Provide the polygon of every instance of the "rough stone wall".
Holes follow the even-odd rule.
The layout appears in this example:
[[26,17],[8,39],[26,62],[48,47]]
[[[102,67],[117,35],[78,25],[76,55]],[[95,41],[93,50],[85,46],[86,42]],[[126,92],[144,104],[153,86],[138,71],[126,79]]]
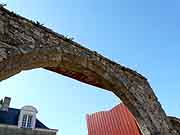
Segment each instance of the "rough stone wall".
[[173,126],[180,135],[180,119],[175,117],[169,117],[170,120]]
[[40,131],[29,129],[15,128],[1,127],[0,128],[0,135],[56,135],[56,133],[50,132]]
[[146,78],[134,71],[128,68],[122,66],[102,56],[96,52],[92,51],[69,39],[61,35],[56,33],[49,29],[40,25],[37,21],[36,23],[15,14],[7,10],[0,6],[0,80],[3,80],[24,70],[32,69],[41,67],[70,77],[83,82],[111,91],[117,95],[134,115],[139,123],[144,135],[178,135],[175,129],[173,129],[172,125],[162,108],[157,98],[149,84]]

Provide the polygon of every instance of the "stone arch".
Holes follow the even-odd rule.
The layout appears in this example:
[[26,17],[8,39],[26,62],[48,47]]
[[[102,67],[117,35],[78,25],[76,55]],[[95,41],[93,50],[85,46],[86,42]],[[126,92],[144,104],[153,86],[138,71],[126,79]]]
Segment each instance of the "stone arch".
[[136,72],[132,70],[114,62],[102,56],[96,52],[88,49],[73,41],[72,40],[52,31],[52,30],[42,26],[39,22],[34,22],[13,13],[2,7],[0,7],[0,80],[3,80],[20,72],[26,70],[37,68],[44,68],[75,79],[113,92],[118,96],[134,115],[139,123],[143,133],[146,135],[169,135],[171,134],[176,135],[175,131],[173,130],[170,122],[162,108],[158,100],[148,82],[147,79],[142,76]]

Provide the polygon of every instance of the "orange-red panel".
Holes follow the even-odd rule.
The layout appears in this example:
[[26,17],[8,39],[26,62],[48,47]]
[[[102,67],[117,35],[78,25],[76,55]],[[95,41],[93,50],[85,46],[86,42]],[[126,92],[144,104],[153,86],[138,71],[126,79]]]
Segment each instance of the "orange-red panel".
[[86,120],[87,118],[88,135],[142,135],[139,128],[137,123],[134,117],[130,112],[125,105],[121,104],[119,104],[111,110],[109,111],[99,112],[89,115],[87,115]]

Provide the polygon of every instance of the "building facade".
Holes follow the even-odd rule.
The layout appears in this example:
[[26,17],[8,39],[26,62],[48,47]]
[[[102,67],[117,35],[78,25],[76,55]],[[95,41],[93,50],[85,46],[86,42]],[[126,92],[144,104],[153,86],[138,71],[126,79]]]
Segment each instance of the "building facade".
[[93,114],[89,115],[86,116],[87,122],[88,131],[88,135],[142,135],[138,124],[134,117],[130,112],[125,106],[124,104],[120,104],[118,105],[109,111],[98,112]]
[[46,126],[41,122],[37,119],[36,115],[38,112],[36,108],[32,106],[26,105],[28,106],[24,106],[20,109],[12,108],[9,107],[11,99],[12,98],[6,97],[5,96],[4,100],[1,100],[0,105],[0,135],[56,135],[58,130],[56,129],[51,129]]

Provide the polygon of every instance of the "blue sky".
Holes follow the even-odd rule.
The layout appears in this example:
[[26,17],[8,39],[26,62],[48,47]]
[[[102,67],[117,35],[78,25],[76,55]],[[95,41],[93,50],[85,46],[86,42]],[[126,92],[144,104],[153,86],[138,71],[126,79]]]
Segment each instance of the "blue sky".
[[[2,0],[2,2],[7,3],[7,8],[34,21],[38,21],[57,32],[69,36],[74,37],[76,41],[89,48],[96,51],[113,60],[119,63],[127,66],[137,71],[147,77],[167,114],[180,117],[180,82],[179,75],[180,63],[179,59],[180,45],[180,21],[179,17],[180,7],[180,0],[153,0],[149,1],[141,0],[111,0],[107,1],[99,0],[33,0],[29,1],[21,0]],[[38,118],[49,127],[59,129],[59,134],[66,135],[74,134],[75,135],[87,135],[85,115],[88,113],[109,109],[121,101],[110,92],[91,86],[79,82],[43,69],[34,69],[34,70],[23,72],[0,83],[1,93],[0,97],[9,96],[13,97],[11,107],[20,108],[24,105],[30,104],[35,106],[39,109]]]

